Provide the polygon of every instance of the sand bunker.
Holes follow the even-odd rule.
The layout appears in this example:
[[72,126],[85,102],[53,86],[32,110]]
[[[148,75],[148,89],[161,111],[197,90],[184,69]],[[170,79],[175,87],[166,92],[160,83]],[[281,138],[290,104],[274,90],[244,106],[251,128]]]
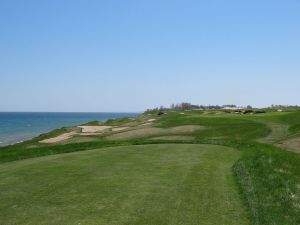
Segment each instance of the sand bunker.
[[77,126],[82,129],[80,133],[74,131],[67,133],[62,134],[56,137],[51,138],[40,141],[40,143],[48,143],[48,144],[60,142],[71,138],[75,135],[86,136],[94,136],[103,134],[104,131],[110,131],[115,132],[124,130],[130,128],[128,127],[121,127],[103,126]]
[[112,127],[112,132],[115,132],[124,130],[130,128],[128,127],[114,127],[113,129]]
[[66,140],[71,138],[72,136],[76,134],[76,132],[74,131],[71,132],[62,134],[56,137],[47,139],[40,141],[40,143],[47,143],[49,144],[58,142]]
[[103,131],[111,128],[111,126],[77,126],[83,130],[80,132],[85,133],[94,133]]
[[82,136],[93,136],[101,134],[101,132],[105,131],[109,131],[116,132],[124,130],[130,128],[128,127],[121,127],[103,126],[81,126],[79,127],[83,129],[82,130],[80,134]]
[[192,133],[192,132],[205,129],[206,128],[202,126],[192,125],[186,125],[184,126],[180,126],[169,128],[154,128],[156,127],[141,128],[133,130],[126,131],[119,133],[110,135],[106,137],[106,139],[113,140],[124,140],[140,138],[147,137],[165,135]]

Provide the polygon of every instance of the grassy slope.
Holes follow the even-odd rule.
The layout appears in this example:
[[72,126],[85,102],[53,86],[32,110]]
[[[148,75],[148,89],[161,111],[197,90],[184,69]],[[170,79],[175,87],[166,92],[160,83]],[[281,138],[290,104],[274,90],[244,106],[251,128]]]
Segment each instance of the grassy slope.
[[230,148],[210,145],[168,145],[131,146],[111,148],[37,158],[3,164],[0,167],[0,190],[7,190],[1,196],[0,207],[2,224],[98,224],[127,224],[134,225],[151,224],[155,225],[174,224],[200,224],[207,225],[212,224],[249,225],[246,210],[241,201],[231,170],[232,166],[240,156],[240,152]]
[[205,126],[209,129],[195,133],[195,136],[199,139],[221,138],[248,139],[246,140],[257,138],[269,134],[271,131],[266,125],[247,119],[247,117],[243,117],[234,115],[200,115],[196,113],[190,112],[183,115],[176,113],[171,113],[166,116],[160,122],[159,127],[170,127],[182,125],[198,125]]
[[294,135],[298,133],[300,133],[300,112],[298,111],[291,111],[293,112],[275,113],[269,113],[265,115],[263,115],[256,117],[252,117],[258,121],[265,123],[271,123],[277,125],[289,126],[288,127],[288,135]]
[[243,158],[234,166],[234,170],[242,189],[246,201],[251,212],[253,224],[258,225],[264,224],[277,225],[300,224],[300,155],[282,150],[269,145],[259,144],[254,142],[247,145],[243,143],[235,147],[242,150],[243,150]]
[[[74,144],[46,146],[41,146],[34,148],[27,147],[36,144],[35,140],[25,143],[4,148],[0,152],[0,162],[5,162],[45,155],[92,149],[103,147],[121,145],[130,145],[150,143],[205,143],[229,146],[238,149],[242,152],[242,157],[234,167],[234,172],[251,215],[251,220],[252,224],[263,225],[289,225],[300,224],[300,158],[300,154],[296,154],[284,151],[270,144],[261,144],[255,141],[258,139],[265,138],[271,140],[269,143],[275,143],[284,139],[300,135],[300,112],[271,113],[256,115],[217,115],[194,112],[185,112],[184,116],[178,113],[168,113],[168,115],[161,116],[155,126],[164,127],[193,124],[205,126],[209,129],[191,134],[196,139],[192,141],[164,141],[140,139],[129,141],[99,141]],[[287,127],[287,134],[279,129],[276,131],[272,125]],[[118,125],[118,121],[109,121],[115,125]],[[129,122],[120,120],[120,123]]]

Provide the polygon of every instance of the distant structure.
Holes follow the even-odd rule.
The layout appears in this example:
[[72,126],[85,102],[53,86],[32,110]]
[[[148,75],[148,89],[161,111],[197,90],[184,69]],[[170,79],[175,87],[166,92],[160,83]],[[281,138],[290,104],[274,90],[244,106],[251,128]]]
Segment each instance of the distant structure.
[[244,107],[230,106],[225,106],[221,108],[224,110],[243,110],[244,108]]
[[300,106],[296,105],[273,105],[269,107],[263,108],[257,108],[250,106],[252,105],[242,106],[238,106],[233,104],[221,105],[223,106],[217,105],[201,105],[193,104],[186,102],[181,102],[183,103],[173,104],[169,107],[162,106],[146,110],[145,113],[156,113],[169,111],[173,112],[178,111],[190,111],[194,110],[198,111],[207,110],[223,110],[228,113],[240,113],[244,114],[251,113],[265,113],[266,110],[269,110],[281,112],[289,110],[300,110]]

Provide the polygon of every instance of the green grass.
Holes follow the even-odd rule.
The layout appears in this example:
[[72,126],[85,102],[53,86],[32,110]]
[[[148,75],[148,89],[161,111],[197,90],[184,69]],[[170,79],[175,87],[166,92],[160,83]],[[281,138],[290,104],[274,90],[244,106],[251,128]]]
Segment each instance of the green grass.
[[280,141],[284,139],[289,136],[288,135],[289,125],[283,124],[278,124],[270,122],[266,122],[266,125],[269,126],[272,131],[271,132],[269,135],[263,138],[257,140],[263,143],[267,143],[272,144]]
[[247,215],[247,210],[241,200],[237,184],[232,173],[232,167],[242,154],[238,151],[227,147],[208,145],[191,145],[175,144],[171,145],[148,145],[107,148],[82,152],[50,156],[7,163],[0,165],[0,190],[6,190],[1,193],[0,209],[1,213],[0,220],[2,224],[40,224],[83,224],[112,225],[127,224],[134,225],[151,224],[155,225],[174,224],[199,224],[207,225],[212,224],[245,225],[250,224]]
[[97,141],[95,142],[91,142],[77,143],[58,145],[46,145],[35,147],[27,147],[27,143],[5,147],[0,150],[0,163],[26,159],[28,158],[32,158],[56,154],[67,153],[87,150],[105,147],[113,146],[126,145],[133,144],[133,142],[122,141]]
[[97,120],[93,121],[92,121],[82,124],[82,126],[98,126],[103,124],[103,122],[99,121],[95,121]]
[[[169,224],[207,224],[296,225],[300,224],[300,154],[289,152],[275,146],[276,143],[300,135],[300,111],[283,112],[281,113],[273,112],[251,115],[220,114],[216,111],[202,112],[170,112],[158,117],[152,126],[166,128],[184,125],[200,125],[206,128],[187,134],[192,140],[150,140],[146,137],[133,140],[109,141],[101,139],[78,143],[48,145],[37,143],[41,139],[52,137],[75,128],[65,128],[57,130],[20,144],[0,148],[0,223],[5,220],[4,224]],[[108,121],[107,124],[118,126],[126,124],[133,126],[149,119],[147,114],[133,120],[126,118]],[[196,144],[211,144],[201,146]],[[265,144],[257,142],[262,140]]]
[[300,134],[300,124],[297,124],[290,126],[289,131],[291,134]]
[[159,127],[170,127],[184,125],[201,125],[209,128],[204,131],[196,132],[195,135],[198,139],[209,138],[223,138],[246,139],[248,140],[266,136],[272,131],[269,127],[262,123],[247,119],[247,117],[241,118],[241,116],[226,115],[216,116],[217,115],[209,116],[203,116],[202,113],[196,113],[192,112],[181,115],[177,113],[171,113],[160,120]]
[[104,124],[106,125],[115,126],[120,125],[131,122],[133,121],[129,118],[127,117],[123,117],[125,118],[111,119],[107,120]]
[[243,191],[244,196],[251,212],[253,224],[257,225],[264,224],[284,225],[291,224],[300,224],[300,155],[291,152],[287,152],[269,145],[265,145],[256,143],[251,143],[246,146],[241,144],[240,148],[244,150],[242,159],[235,165],[234,170]]

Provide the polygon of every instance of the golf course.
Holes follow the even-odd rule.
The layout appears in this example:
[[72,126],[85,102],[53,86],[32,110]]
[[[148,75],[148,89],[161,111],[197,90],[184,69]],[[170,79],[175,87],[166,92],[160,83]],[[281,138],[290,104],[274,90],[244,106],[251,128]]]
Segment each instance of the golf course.
[[300,0],[281,1],[265,0],[240,1],[164,0],[0,0],[0,225],[300,225]]
[[136,117],[106,120],[106,122],[94,121],[76,126],[58,129],[25,142],[0,148],[0,225],[78,224],[99,225],[262,225],[296,225],[300,223],[300,110],[280,111],[271,110],[267,111],[236,112],[221,110],[167,110],[162,112],[146,112]]

